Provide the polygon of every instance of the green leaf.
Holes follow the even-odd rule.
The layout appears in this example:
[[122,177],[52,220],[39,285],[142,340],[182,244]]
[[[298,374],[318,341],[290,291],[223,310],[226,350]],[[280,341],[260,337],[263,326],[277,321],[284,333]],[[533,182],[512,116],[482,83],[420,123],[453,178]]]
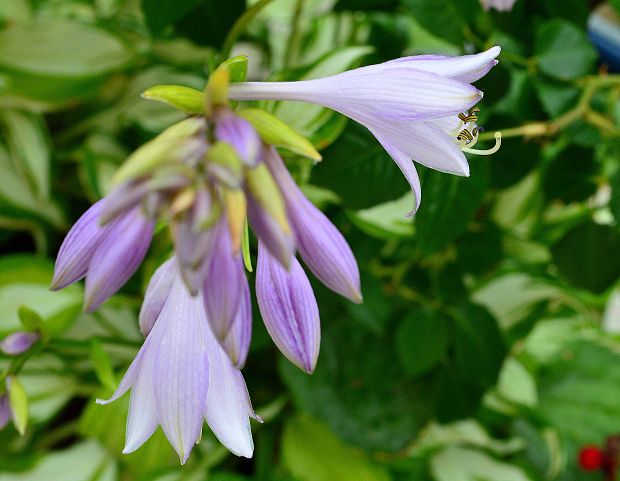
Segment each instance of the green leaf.
[[389,475],[378,466],[374,464],[359,451],[347,446],[340,440],[325,426],[307,416],[300,416],[288,422],[283,433],[282,444],[282,453],[284,465],[293,476],[301,481],[389,481]]
[[37,331],[43,333],[45,332],[45,325],[44,321],[38,313],[24,305],[23,305],[18,308],[18,315],[21,323],[24,328],[28,331]]
[[[244,13],[246,6],[246,0],[230,0],[223,2],[216,0],[200,0],[192,10],[186,13],[183,17],[176,21],[174,26],[177,34],[184,36],[201,45],[209,45],[215,47],[220,47],[230,29],[238,18]],[[172,0],[168,0],[172,3],[176,3]],[[152,2],[159,4],[156,0]]]
[[547,114],[552,117],[556,117],[565,112],[575,105],[580,93],[580,87],[556,81],[541,76],[535,80],[534,84],[539,100]]
[[22,384],[18,378],[14,376],[10,376],[6,378],[6,383],[9,395],[9,399],[13,422],[18,432],[23,436],[25,433],[28,422],[28,399],[27,394]]
[[561,80],[572,80],[590,73],[597,58],[597,53],[584,32],[573,24],[564,20],[553,19],[545,22],[538,28],[534,42],[534,52],[540,68],[543,72],[552,77]]
[[237,111],[237,114],[252,124],[263,141],[268,144],[287,149],[293,152],[317,161],[321,160],[321,156],[309,141],[284,122],[273,115],[261,109],[248,108]]
[[162,102],[189,114],[204,114],[205,107],[204,100],[204,93],[200,91],[187,87],[174,85],[159,85],[150,88],[143,92],[142,97],[149,100],[153,100]]
[[167,26],[171,25],[183,17],[203,1],[201,0],[141,0],[141,6],[147,26],[153,35],[157,36],[161,34]]
[[247,77],[248,63],[248,57],[244,55],[240,55],[226,60],[223,64],[227,66],[229,71],[229,78],[230,82],[241,82],[245,81]]
[[0,120],[11,155],[19,170],[28,181],[33,193],[41,198],[45,199],[49,198],[50,155],[46,129],[41,117],[34,114],[12,110],[2,110],[0,114]]
[[371,207],[371,208],[348,213],[352,221],[357,227],[368,235],[381,239],[389,240],[396,238],[408,238],[414,235],[413,219],[405,215],[412,210],[413,198],[409,192],[399,199],[394,201],[388,202]]
[[111,392],[115,391],[117,382],[109,355],[107,353],[103,348],[100,342],[96,339],[92,339],[90,345],[90,357],[97,377],[101,384],[107,388]]
[[430,469],[436,481],[532,481],[519,467],[506,462],[501,462],[482,452],[468,448],[454,447],[449,447],[434,455],[430,462]]
[[475,0],[404,0],[404,3],[419,24],[427,30],[455,44],[460,45],[464,39],[464,34],[469,22],[471,22],[475,14],[480,11],[480,4]]
[[594,194],[597,190],[596,177],[598,173],[598,166],[595,160],[593,150],[569,144],[569,147],[561,151],[546,167],[543,180],[543,191],[548,200],[561,200],[567,203],[584,201]]
[[448,325],[446,320],[439,312],[423,309],[417,309],[410,313],[399,324],[396,334],[396,346],[402,366],[409,376],[417,376],[427,371],[438,363],[447,354],[448,342]]
[[76,22],[49,19],[16,24],[0,31],[0,67],[10,79],[9,93],[49,102],[63,102],[75,97],[82,97],[92,93],[100,84],[99,79],[108,73],[121,69],[132,57],[126,46],[115,37],[101,29]]
[[456,239],[464,232],[480,206],[489,183],[489,164],[480,158],[471,163],[471,177],[460,177],[434,171],[428,171],[423,184],[424,200],[415,218],[416,238],[422,250],[427,253],[435,252]]
[[565,234],[551,249],[554,262],[562,276],[576,286],[585,288],[597,293],[603,292],[615,282],[620,274],[620,234],[618,230],[606,225],[601,225],[588,221],[574,228]]

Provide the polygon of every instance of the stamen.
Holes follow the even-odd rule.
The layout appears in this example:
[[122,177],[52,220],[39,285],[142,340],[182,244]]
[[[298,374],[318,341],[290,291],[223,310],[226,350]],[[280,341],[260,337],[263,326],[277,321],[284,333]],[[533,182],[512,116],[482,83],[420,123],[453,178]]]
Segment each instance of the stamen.
[[[501,132],[497,131],[494,135],[495,140],[495,144],[492,148],[483,150],[475,149],[468,147],[463,147],[460,149],[464,152],[476,155],[489,155],[493,154],[498,151],[501,146],[501,136],[502,138]],[[476,139],[477,142],[477,136]]]
[[474,138],[469,130],[465,129],[463,129],[456,138],[459,142],[464,140],[468,145],[472,140],[473,142]]

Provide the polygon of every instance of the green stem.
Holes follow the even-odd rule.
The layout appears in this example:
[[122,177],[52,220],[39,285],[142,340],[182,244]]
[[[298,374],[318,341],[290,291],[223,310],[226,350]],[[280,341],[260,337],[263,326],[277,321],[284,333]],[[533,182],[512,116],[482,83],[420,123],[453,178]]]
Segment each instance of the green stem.
[[226,60],[230,55],[230,53],[234,44],[249,22],[265,7],[273,0],[260,0],[239,17],[226,36],[221,53],[221,61]]
[[286,67],[290,65],[294,62],[296,54],[298,50],[299,40],[299,24],[303,8],[303,4],[304,0],[297,0],[296,2],[292,20],[292,25],[288,43],[285,50],[283,61],[283,65]]

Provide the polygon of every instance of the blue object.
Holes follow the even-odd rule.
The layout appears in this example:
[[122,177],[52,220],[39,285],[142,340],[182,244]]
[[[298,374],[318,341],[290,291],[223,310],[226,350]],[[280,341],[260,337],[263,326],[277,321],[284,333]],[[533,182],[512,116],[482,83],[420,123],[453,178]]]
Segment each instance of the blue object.
[[609,65],[609,70],[615,72],[620,72],[620,15],[610,5],[602,4],[589,16],[587,28],[589,36],[592,42],[598,50],[603,62]]

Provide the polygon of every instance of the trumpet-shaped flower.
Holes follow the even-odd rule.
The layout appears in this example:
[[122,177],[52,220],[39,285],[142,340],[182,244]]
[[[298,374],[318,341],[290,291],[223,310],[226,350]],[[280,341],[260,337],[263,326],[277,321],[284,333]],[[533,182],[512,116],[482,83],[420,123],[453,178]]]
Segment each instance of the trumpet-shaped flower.
[[159,272],[157,281],[149,286],[149,301],[159,305],[165,297],[163,305],[142,347],[110,400],[97,402],[104,404],[114,401],[132,388],[124,453],[135,452],[151,435],[160,424],[166,436],[184,463],[201,434],[205,418],[218,439],[232,452],[240,456],[251,457],[253,448],[249,417],[257,418],[253,411],[245,383],[241,374],[233,365],[211,332],[200,295],[191,296],[181,277],[175,261],[171,260]]
[[236,100],[293,100],[318,104],[340,112],[368,128],[399,166],[411,186],[415,199],[414,212],[422,199],[419,179],[411,159],[436,170],[465,176],[469,175],[469,167],[463,152],[471,152],[478,135],[475,111],[470,110],[482,99],[482,93],[470,84],[483,76],[497,63],[495,59],[500,51],[500,47],[494,47],[483,53],[458,57],[426,56],[407,57],[356,69],[329,77],[297,82],[245,82],[231,84],[229,97]]

